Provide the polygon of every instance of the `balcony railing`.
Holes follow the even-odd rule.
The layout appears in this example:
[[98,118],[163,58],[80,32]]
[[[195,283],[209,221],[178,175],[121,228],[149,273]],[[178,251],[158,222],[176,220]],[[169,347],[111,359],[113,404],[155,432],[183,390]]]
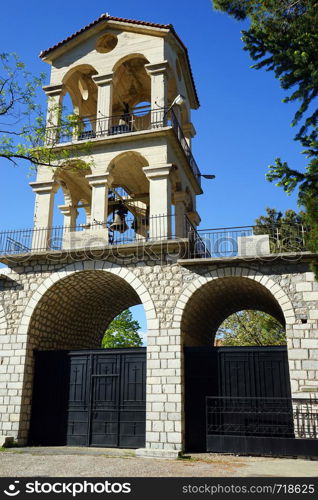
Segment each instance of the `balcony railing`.
[[[175,217],[170,216],[141,217],[127,218],[114,228],[113,222],[109,221],[105,224],[101,223],[83,224],[73,227],[57,226],[59,227],[14,230],[0,232],[0,255],[17,255],[38,252],[88,249],[113,247],[131,244],[142,245],[146,243],[161,242],[175,240],[185,240],[176,236]],[[189,234],[193,235],[193,229],[185,217],[183,232],[187,240]]]
[[89,117],[81,118],[79,122],[73,125],[68,122],[57,127],[48,127],[46,133],[46,144],[54,146],[69,143],[74,143],[83,142],[131,133],[135,133],[143,131],[153,131],[167,127],[171,127],[175,132],[181,146],[187,158],[190,167],[200,186],[201,184],[201,176],[199,168],[194,158],[190,147],[187,141],[173,109],[157,108],[159,109],[153,109],[138,111],[124,115],[116,115],[108,117]]
[[304,225],[296,224],[283,224],[279,225],[246,226],[197,230],[193,235],[192,257],[208,258],[213,257],[217,258],[285,253],[300,253],[306,251],[306,236],[308,229]]
[[298,254],[306,251],[306,227],[299,225],[265,226],[251,226],[204,230],[197,230],[185,216],[181,230],[179,224],[177,230],[175,216],[166,216],[127,218],[122,224],[114,229],[111,221],[104,224],[96,223],[79,225],[75,227],[58,227],[4,231],[0,232],[0,255],[15,255],[46,251],[58,251],[74,249],[91,249],[95,247],[102,248],[131,244],[141,245],[145,243],[172,240],[188,241],[185,254],[183,244],[181,258],[222,258],[239,256],[246,257],[286,253]]

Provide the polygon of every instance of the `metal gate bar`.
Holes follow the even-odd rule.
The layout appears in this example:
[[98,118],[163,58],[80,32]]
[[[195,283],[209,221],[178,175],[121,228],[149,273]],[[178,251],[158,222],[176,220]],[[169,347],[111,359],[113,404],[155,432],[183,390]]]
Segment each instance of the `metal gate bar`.
[[279,456],[304,456],[318,459],[318,408],[318,398],[252,398],[206,397],[206,429],[207,451],[212,452],[247,454]]

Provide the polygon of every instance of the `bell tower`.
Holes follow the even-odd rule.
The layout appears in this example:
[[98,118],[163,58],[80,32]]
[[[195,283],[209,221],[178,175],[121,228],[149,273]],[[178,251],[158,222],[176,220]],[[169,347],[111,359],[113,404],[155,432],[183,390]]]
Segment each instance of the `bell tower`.
[[[195,132],[191,119],[191,110],[198,108],[199,104],[186,48],[171,26],[117,18],[104,13],[96,20],[79,31],[41,53],[40,58],[51,65],[50,84],[44,88],[48,101],[46,144],[54,153],[54,167],[39,167],[36,181],[30,184],[36,195],[34,229],[45,229],[49,246],[55,194],[61,188],[65,200],[58,208],[63,215],[64,223],[62,249],[84,248],[89,240],[101,245],[142,240],[185,238],[187,234],[187,223],[197,226],[201,220],[196,210],[196,196],[202,193],[200,183],[201,175],[191,151],[191,142]],[[65,120],[64,101],[67,95],[72,105],[72,114]],[[85,223],[78,224],[78,212],[81,207],[85,212]],[[32,247],[38,246],[36,230]]]

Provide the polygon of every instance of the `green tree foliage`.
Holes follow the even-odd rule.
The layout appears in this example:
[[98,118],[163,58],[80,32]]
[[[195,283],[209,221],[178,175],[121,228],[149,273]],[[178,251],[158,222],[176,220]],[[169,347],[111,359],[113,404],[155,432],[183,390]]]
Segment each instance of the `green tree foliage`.
[[245,310],[233,314],[226,319],[219,328],[217,334],[216,338],[220,340],[224,346],[259,346],[282,345],[286,345],[286,335],[283,326],[273,317],[261,311]]
[[304,212],[297,213],[293,210],[286,210],[284,214],[283,213],[272,208],[266,208],[266,214],[259,217],[255,220],[254,234],[268,234],[270,238],[270,245],[271,253],[293,252],[302,251],[307,247],[306,237],[307,239],[307,218]]
[[137,331],[141,328],[137,320],[133,320],[132,312],[128,309],[119,314],[110,324],[103,337],[102,342],[102,348],[114,348],[137,347],[142,347],[142,340]]
[[[248,51],[251,57],[255,61],[254,68],[259,69],[263,68],[269,71],[273,71],[282,88],[290,93],[283,101],[297,103],[297,108],[292,124],[299,127],[295,139],[299,141],[303,149],[303,154],[309,159],[305,172],[292,167],[277,157],[275,164],[269,167],[267,178],[270,182],[274,181],[289,194],[298,186],[299,192],[299,205],[305,206],[307,217],[307,222],[310,227],[310,234],[307,247],[314,252],[318,252],[318,111],[317,106],[318,84],[318,0],[213,0],[213,4],[216,9],[226,12],[238,20],[250,19],[249,29],[242,31],[242,39],[244,43],[244,50]],[[314,261],[313,268],[318,279],[318,262]]]
[[[50,117],[47,122],[46,114],[39,103],[43,84],[47,75],[41,74],[38,78],[26,70],[25,65],[16,54],[0,53],[0,157],[4,158],[17,166],[20,160],[29,161],[32,167],[39,165],[56,166],[68,159],[79,159],[82,152],[89,154],[89,143],[82,143],[74,147],[56,148],[59,136],[46,128],[52,126],[55,115],[59,115],[59,124],[63,129],[64,134],[71,135],[75,126],[80,127],[77,116],[72,114],[63,119],[62,106],[53,107],[49,102]],[[83,167],[83,161],[79,166]],[[85,168],[89,167],[86,163]]]
[[285,102],[294,102],[299,105],[294,118],[293,125],[299,124],[301,120],[305,119],[298,133],[298,137],[304,137],[309,130],[317,125],[317,110],[309,107],[317,97],[318,87],[318,0],[214,0],[213,5],[218,9],[226,12],[239,20],[250,19],[250,29],[242,31],[242,39],[244,43],[244,50],[248,51],[251,58],[257,63],[252,66],[256,69],[263,68],[274,73],[279,80],[282,88],[292,92],[289,96],[285,98]]

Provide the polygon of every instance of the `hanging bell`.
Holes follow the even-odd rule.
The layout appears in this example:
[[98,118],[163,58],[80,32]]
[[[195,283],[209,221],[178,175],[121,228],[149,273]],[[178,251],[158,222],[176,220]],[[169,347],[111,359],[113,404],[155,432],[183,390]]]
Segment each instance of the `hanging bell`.
[[116,213],[113,221],[109,228],[112,231],[117,231],[121,233],[123,233],[129,229],[127,223],[126,225],[125,217],[120,215],[121,214]]

